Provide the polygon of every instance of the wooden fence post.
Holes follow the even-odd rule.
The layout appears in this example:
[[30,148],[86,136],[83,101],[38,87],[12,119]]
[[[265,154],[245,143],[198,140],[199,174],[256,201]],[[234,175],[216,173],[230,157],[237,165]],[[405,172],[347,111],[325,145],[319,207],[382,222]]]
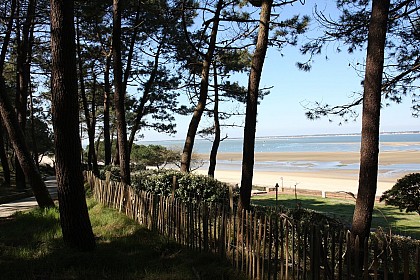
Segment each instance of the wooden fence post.
[[175,196],[175,192],[177,185],[177,179],[176,175],[173,175],[172,186],[172,201],[174,200]]

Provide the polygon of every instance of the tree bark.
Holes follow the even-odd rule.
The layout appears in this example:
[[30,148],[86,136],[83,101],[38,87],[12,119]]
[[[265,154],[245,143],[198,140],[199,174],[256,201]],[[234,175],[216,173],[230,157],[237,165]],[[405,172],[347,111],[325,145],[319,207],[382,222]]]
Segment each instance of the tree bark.
[[244,133],[243,152],[241,185],[240,192],[239,209],[250,209],[250,202],[252,186],[254,161],[255,134],[256,130],[257,111],[259,87],[263,66],[268,45],[269,25],[273,0],[263,0],[261,5],[260,20],[258,35],[255,52],[252,59],[251,68],[248,85],[247,100]]
[[359,182],[358,192],[351,230],[353,236],[359,236],[361,242],[364,238],[369,236],[377,184],[379,145],[380,112],[381,104],[381,91],[385,44],[389,9],[390,4],[390,0],[374,0],[372,4],[372,13],[369,26],[367,54],[364,85],[362,121],[362,129],[360,159]]
[[217,154],[221,139],[221,134],[219,118],[219,100],[218,87],[217,70],[217,66],[215,62],[213,63],[214,77],[214,106],[213,110],[214,124],[214,131],[215,135],[210,154],[209,162],[208,175],[209,176],[213,178],[214,177],[217,160]]
[[51,84],[52,98],[52,112],[55,142],[56,162],[56,168],[60,216],[60,222],[65,243],[80,250],[92,250],[95,246],[95,241],[90,222],[85,197],[84,184],[80,157],[81,143],[79,135],[79,118],[77,77],[74,17],[74,0],[51,0],[51,40],[52,62]]
[[211,32],[209,46],[207,52],[204,57],[202,64],[201,80],[200,85],[199,99],[194,111],[193,115],[188,128],[186,139],[184,145],[183,152],[181,156],[181,166],[180,171],[186,173],[190,171],[191,160],[194,143],[199,124],[202,116],[205,109],[206,104],[208,95],[208,85],[210,67],[212,62],[215,49],[219,24],[220,13],[222,9],[223,5],[223,1],[219,0],[217,6],[214,17],[212,30]]
[[111,142],[110,127],[110,101],[111,87],[109,78],[111,62],[111,57],[109,54],[106,58],[105,70],[104,75],[104,100],[103,119],[103,123],[104,145],[104,149],[105,165],[110,165],[112,160]]
[[2,166],[3,171],[3,175],[5,182],[8,186],[10,186],[11,180],[11,176],[10,169],[6,152],[4,138],[3,130],[3,126],[1,116],[0,118],[0,162]]
[[[15,17],[16,7],[17,5],[16,0],[12,0],[10,7],[10,15],[9,20],[7,24],[7,28],[3,39],[3,43],[0,54],[0,75],[3,75],[4,64],[6,56],[8,44],[9,44],[12,30],[13,28],[13,21]],[[4,122],[0,116],[0,126],[1,130],[0,135],[2,143],[0,147],[1,151],[0,152],[1,162],[3,167],[3,171],[6,183],[10,184],[11,178],[10,167],[6,153],[6,151],[3,140],[3,132],[2,134]],[[6,94],[5,92],[0,94]]]
[[120,171],[121,181],[128,185],[131,183],[130,174],[129,157],[127,137],[127,128],[125,114],[125,95],[123,81],[121,55],[121,0],[113,0],[113,24],[112,47],[114,67],[114,100],[117,123],[118,147]]

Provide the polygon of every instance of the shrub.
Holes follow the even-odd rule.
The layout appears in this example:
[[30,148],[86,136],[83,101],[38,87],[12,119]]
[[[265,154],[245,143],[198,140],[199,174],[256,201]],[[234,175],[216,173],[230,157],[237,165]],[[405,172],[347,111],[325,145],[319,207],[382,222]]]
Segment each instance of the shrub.
[[229,198],[229,185],[221,182],[209,177],[201,175],[197,175],[189,173],[188,174],[173,170],[146,170],[133,173],[132,186],[138,189],[152,192],[161,195],[168,196],[172,194],[174,175],[176,178],[176,186],[174,194],[176,198],[180,198],[183,202],[196,203],[201,201],[212,202],[227,202]]
[[388,190],[380,197],[380,201],[385,201],[385,203],[390,205],[397,206],[401,211],[405,209],[406,212],[417,212],[420,216],[420,173],[411,173],[398,180],[396,184],[389,190]]

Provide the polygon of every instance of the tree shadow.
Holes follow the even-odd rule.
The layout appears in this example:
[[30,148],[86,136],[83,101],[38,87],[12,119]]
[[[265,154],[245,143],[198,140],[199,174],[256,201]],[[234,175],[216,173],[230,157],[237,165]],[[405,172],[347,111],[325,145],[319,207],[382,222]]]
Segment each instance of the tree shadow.
[[[0,271],[1,279],[246,279],[231,268],[230,264],[209,253],[198,253],[150,231],[143,227],[137,226],[135,230],[129,231],[125,236],[111,237],[97,237],[97,248],[91,252],[81,252],[66,246],[63,242],[61,236],[57,236],[53,241],[44,240],[39,236],[52,230],[47,225],[55,227],[58,219],[48,218],[44,219],[35,217],[21,218],[17,217],[0,224],[0,255]],[[29,229],[29,225],[34,225],[33,229]],[[15,250],[17,246],[20,250]]]
[[[334,204],[326,198],[325,200],[306,197],[304,198],[287,198],[279,196],[277,203],[274,196],[269,198],[254,196],[252,200],[254,204],[276,207],[276,205],[285,207],[290,209],[301,208],[312,210],[338,220],[350,228],[352,220],[355,204],[355,200],[342,201],[334,200]],[[406,216],[397,214],[397,210],[393,207],[374,207],[372,222],[372,231],[376,231],[379,228],[384,231],[406,236],[409,236],[413,238],[420,239],[419,224],[411,224],[403,227],[397,227],[395,222],[404,220],[409,221],[410,219]]]

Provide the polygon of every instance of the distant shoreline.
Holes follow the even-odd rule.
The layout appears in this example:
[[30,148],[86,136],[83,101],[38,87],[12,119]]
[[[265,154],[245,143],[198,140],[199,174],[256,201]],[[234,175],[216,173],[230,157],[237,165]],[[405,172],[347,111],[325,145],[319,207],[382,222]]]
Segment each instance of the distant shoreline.
[[[327,133],[311,134],[289,135],[276,135],[258,136],[254,137],[257,139],[261,139],[268,138],[266,139],[285,138],[293,138],[316,137],[329,137],[352,136],[360,136],[361,134],[360,132],[356,132],[354,133]],[[380,132],[380,135],[399,135],[416,134],[420,134],[420,131],[388,131],[386,132]],[[173,141],[174,142],[185,141],[185,139],[183,138],[173,138],[175,139],[157,140],[149,140],[145,139],[138,142],[141,144],[141,142],[169,142]],[[243,137],[228,137],[227,140],[243,140]],[[198,137],[197,136],[196,140],[205,140],[205,139]]]

